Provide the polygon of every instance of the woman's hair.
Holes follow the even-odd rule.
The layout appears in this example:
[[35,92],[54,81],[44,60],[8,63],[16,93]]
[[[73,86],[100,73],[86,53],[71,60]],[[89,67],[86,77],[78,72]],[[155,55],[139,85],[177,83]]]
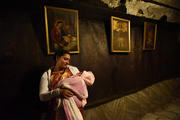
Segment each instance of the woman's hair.
[[54,59],[56,59],[56,56],[60,57],[64,55],[65,54],[70,54],[69,51],[62,48],[60,48],[55,51]]

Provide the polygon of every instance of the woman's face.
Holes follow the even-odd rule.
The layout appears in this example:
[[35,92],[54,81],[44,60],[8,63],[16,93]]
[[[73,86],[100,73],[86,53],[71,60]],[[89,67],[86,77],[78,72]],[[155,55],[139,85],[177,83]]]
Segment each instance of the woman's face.
[[64,55],[60,57],[58,56],[56,56],[56,66],[61,69],[65,69],[69,63],[70,59],[70,54],[64,54]]
[[57,26],[58,30],[59,29],[63,27],[63,23],[58,23]]

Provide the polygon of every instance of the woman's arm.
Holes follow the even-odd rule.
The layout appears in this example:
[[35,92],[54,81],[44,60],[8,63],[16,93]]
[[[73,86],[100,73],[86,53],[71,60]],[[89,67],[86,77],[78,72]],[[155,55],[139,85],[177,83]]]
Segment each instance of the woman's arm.
[[49,90],[49,87],[48,74],[46,71],[42,76],[40,82],[39,92],[39,96],[41,101],[48,101],[52,99],[53,98],[60,96],[60,88],[54,89],[56,90]]

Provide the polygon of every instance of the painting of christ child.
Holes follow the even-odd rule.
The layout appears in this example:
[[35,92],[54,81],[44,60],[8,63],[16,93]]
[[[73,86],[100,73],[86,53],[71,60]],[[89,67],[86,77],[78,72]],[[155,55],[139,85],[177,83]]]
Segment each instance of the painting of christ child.
[[60,49],[58,48],[63,48],[69,51],[71,52],[69,53],[79,53],[79,36],[78,15],[78,11],[76,10],[61,8],[54,7],[50,6],[46,6],[44,7],[45,11],[45,16],[46,32],[47,50],[48,54],[54,54],[54,51]]

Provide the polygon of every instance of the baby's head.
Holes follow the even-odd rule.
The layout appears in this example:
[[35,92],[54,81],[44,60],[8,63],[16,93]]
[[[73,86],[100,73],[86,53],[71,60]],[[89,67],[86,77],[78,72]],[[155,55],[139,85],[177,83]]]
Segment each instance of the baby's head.
[[90,71],[83,71],[81,75],[82,79],[84,80],[86,84],[90,86],[91,85],[94,83],[95,79],[95,78],[92,72]]

